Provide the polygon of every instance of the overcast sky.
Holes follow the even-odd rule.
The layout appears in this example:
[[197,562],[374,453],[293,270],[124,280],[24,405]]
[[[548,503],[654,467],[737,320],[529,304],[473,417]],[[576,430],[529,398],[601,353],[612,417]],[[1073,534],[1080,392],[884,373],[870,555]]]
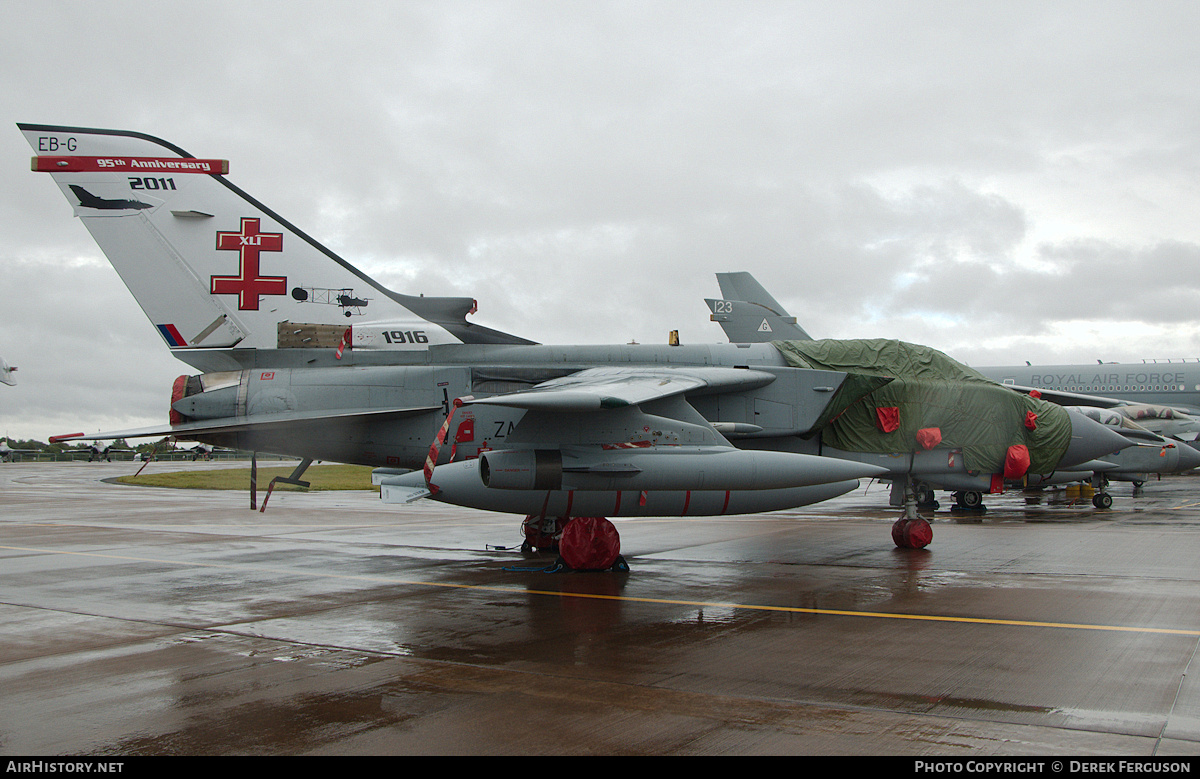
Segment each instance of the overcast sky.
[[1200,4],[1193,2],[831,2],[564,2],[60,2],[6,0],[0,37],[0,357],[19,367],[17,387],[0,386],[0,434],[23,438],[155,424],[164,420],[173,377],[196,371],[174,359],[49,178],[29,171],[31,150],[14,125],[23,122],[134,130],[172,141],[197,156],[230,159],[230,179],[351,262],[399,292],[474,296],[479,323],[548,343],[664,342],[674,328],[686,343],[725,341],[702,300],[717,296],[716,271],[750,270],[814,337],[891,337],[930,345],[974,366],[1200,357]]

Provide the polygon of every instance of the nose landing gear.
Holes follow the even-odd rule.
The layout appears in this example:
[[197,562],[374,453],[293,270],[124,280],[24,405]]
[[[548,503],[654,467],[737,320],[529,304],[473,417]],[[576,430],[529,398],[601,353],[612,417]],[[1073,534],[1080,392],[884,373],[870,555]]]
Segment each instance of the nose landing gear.
[[[906,479],[904,485],[904,515],[892,525],[892,538],[898,548],[919,549],[925,548],[932,541],[933,531],[929,522],[917,514],[918,496],[911,479]],[[923,488],[928,492],[933,493],[927,488]]]

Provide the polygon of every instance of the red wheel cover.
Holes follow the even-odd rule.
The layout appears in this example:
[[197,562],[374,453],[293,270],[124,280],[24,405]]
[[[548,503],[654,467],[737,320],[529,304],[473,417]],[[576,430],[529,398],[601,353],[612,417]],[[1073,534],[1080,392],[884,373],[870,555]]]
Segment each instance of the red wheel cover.
[[576,517],[569,521],[563,531],[559,543],[559,552],[564,561],[574,570],[606,570],[613,565],[620,552],[619,534],[614,525],[604,517]]

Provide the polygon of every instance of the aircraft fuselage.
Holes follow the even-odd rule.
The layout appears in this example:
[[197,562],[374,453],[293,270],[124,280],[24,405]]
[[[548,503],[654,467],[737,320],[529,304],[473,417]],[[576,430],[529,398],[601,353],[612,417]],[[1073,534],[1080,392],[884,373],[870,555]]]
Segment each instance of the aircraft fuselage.
[[1014,366],[976,368],[982,375],[1004,384],[1017,385],[1049,390],[1107,397],[1141,403],[1166,405],[1200,412],[1200,363],[1173,362],[1169,363],[1115,363],[1088,365]]
[[[714,344],[676,347],[653,345],[580,346],[442,346],[425,352],[384,355],[347,351],[339,362],[325,349],[296,349],[247,352],[241,370],[204,374],[211,388],[176,400],[172,407],[189,423],[238,418],[261,420],[271,415],[353,411],[345,420],[293,421],[289,427],[275,430],[258,425],[251,429],[195,435],[195,439],[219,446],[377,466],[420,468],[435,435],[459,397],[485,398],[530,389],[536,384],[590,368],[714,366],[767,372],[773,378],[764,386],[740,392],[690,395],[688,401],[707,422],[724,422],[756,431],[744,435],[770,437],[797,435],[810,429],[845,374],[787,367],[775,347]],[[524,409],[475,404],[455,418],[449,445],[457,445],[459,459],[520,442]],[[633,415],[652,416],[653,403],[648,410],[607,410],[604,416],[622,420],[606,432],[613,441],[571,441],[569,425],[563,424],[564,444],[616,443],[638,426],[650,441],[673,444],[661,420],[633,419]],[[371,417],[370,410],[409,409],[407,413]]]
[[[493,450],[534,449],[549,439],[564,447],[600,447],[633,444],[653,448],[723,445],[747,450],[819,455],[867,463],[896,475],[919,473],[936,476],[948,488],[988,488],[988,472],[969,471],[963,457],[952,449],[912,452],[906,445],[894,454],[843,452],[823,448],[820,435],[809,435],[847,374],[840,372],[790,367],[771,344],[542,346],[478,345],[440,346],[421,352],[385,354],[347,350],[339,362],[328,349],[285,349],[217,353],[223,359],[243,359],[241,370],[205,375],[206,390],[175,398],[172,406],[186,424],[202,424],[207,420],[244,420],[255,423],[215,433],[179,433],[218,446],[383,467],[418,469],[424,465],[431,444],[459,398],[508,396],[587,369],[722,368],[765,377],[738,391],[703,389],[680,396],[594,412],[586,425],[579,411],[528,414],[524,408],[476,403],[455,411],[439,463],[472,458]],[[1069,450],[1067,458],[1082,463],[1109,451],[1107,441],[1086,441],[1088,434],[1109,435],[1084,419],[1072,440],[1084,440],[1086,451]]]

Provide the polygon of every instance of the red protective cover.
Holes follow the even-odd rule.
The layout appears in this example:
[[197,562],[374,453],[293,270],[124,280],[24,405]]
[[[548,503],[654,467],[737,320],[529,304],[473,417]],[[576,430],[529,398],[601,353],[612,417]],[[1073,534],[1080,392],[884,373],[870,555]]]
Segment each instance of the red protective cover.
[[939,428],[925,428],[918,431],[916,435],[917,442],[926,450],[932,449],[938,445],[942,439],[941,433]]
[[898,407],[876,407],[876,420],[877,426],[881,432],[888,433],[896,431],[899,427],[899,411]]
[[1028,470],[1030,463],[1030,457],[1029,452],[1026,446],[1017,444],[1009,447],[1005,460],[1004,475],[1005,479],[1017,479],[1025,475]]
[[[523,523],[524,534],[528,545],[540,551],[558,551],[558,540],[554,535],[543,530],[543,519],[537,515],[527,515]],[[558,525],[557,520],[553,525],[557,529]]]
[[1037,413],[1030,411],[1026,412],[1024,424],[1026,428],[1030,430],[1036,430],[1037,426]]
[[559,545],[560,554],[566,564],[575,570],[606,570],[612,567],[620,552],[619,535],[614,525],[604,517],[577,517],[570,520],[563,530]]
[[186,387],[188,375],[181,375],[175,379],[172,389],[169,410],[169,424],[172,426],[182,424],[186,421],[183,415],[172,407],[175,402],[185,397]]

